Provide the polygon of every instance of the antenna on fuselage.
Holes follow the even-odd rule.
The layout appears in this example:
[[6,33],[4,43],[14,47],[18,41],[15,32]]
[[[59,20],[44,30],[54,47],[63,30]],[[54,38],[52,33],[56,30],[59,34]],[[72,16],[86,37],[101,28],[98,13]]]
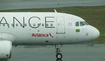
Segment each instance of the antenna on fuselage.
[[57,13],[56,9],[54,9],[54,12]]

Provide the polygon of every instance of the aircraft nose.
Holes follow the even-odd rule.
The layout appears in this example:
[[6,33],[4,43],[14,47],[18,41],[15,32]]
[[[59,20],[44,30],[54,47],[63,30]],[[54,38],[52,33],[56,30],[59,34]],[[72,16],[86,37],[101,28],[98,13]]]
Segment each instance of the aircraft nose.
[[99,30],[94,27],[93,32],[93,39],[94,39],[98,38],[100,34]]

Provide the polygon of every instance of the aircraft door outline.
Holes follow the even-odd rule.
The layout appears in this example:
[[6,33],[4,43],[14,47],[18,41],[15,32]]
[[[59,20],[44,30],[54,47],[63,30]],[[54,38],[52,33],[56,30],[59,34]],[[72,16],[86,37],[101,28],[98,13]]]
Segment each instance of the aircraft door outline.
[[65,22],[64,17],[56,17],[56,23],[57,29],[56,30],[56,34],[65,34]]

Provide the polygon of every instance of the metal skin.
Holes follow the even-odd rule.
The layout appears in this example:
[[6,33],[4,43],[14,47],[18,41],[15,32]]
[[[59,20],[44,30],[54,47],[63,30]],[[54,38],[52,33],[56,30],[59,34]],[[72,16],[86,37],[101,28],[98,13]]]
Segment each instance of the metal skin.
[[[99,37],[100,33],[96,28],[92,26],[85,23],[85,20],[77,16],[70,14],[63,13],[51,12],[0,12],[0,42],[3,41],[8,41],[12,42],[13,45],[60,45],[71,44],[75,43],[86,42],[91,41]],[[75,24],[77,23],[78,25]]]
[[[1,27],[0,25],[0,33],[6,33],[14,36],[15,37],[9,40],[9,39],[7,40],[12,41],[13,44],[20,45],[30,44],[41,45],[45,44],[46,45],[66,44],[69,44],[81,42],[85,42],[90,41],[97,38],[99,35],[100,34],[98,30],[94,27],[90,25],[79,26],[75,26],[76,21],[77,22],[84,21],[86,21],[81,18],[77,16],[69,14],[61,13],[43,12],[38,12],[34,13],[34,12],[29,13],[25,12],[4,12],[6,13],[1,12],[0,15],[0,21],[1,19],[0,23]],[[39,34],[39,35],[42,34],[42,36],[32,36],[32,34]],[[80,29],[80,32],[76,32],[76,29]],[[53,38],[48,34],[50,33],[53,37]],[[3,38],[4,40],[7,36],[8,35],[5,35],[6,37]],[[52,27],[51,25],[52,23]],[[1,39],[2,40],[2,37]]]

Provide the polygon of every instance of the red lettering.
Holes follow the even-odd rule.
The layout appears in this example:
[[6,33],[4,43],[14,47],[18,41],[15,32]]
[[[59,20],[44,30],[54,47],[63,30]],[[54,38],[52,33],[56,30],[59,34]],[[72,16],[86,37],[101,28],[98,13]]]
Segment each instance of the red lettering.
[[31,37],[35,37],[37,36],[33,33]]
[[43,35],[41,34],[40,34],[36,37],[41,37]]
[[42,37],[45,37],[46,34],[42,34]]
[[31,37],[47,37],[51,36],[53,39],[53,35],[52,37],[51,33],[47,34],[37,34],[39,33],[35,34],[33,32]]
[[53,38],[53,35],[52,37],[51,33],[48,34]]
[[48,35],[47,33],[46,37],[50,36]]
[[33,33],[31,37],[35,36],[34,35],[34,33]]

